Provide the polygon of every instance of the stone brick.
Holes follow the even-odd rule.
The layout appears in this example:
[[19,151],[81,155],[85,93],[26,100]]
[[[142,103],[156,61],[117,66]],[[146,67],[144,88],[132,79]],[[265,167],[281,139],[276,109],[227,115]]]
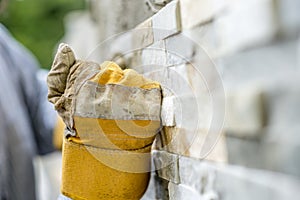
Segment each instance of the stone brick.
[[209,0],[180,0],[180,7],[182,24],[182,28],[185,29],[192,28],[192,27],[204,22],[211,20],[213,16],[213,1]]
[[165,49],[165,43],[162,39],[161,41],[156,42],[153,44],[142,50],[141,55],[142,66],[144,73],[155,72],[158,70],[165,70],[163,69],[166,65],[166,58],[167,60]]
[[171,154],[164,151],[154,151],[153,154],[153,156],[155,167],[159,176],[160,177],[165,179],[174,183],[179,183],[180,181],[179,175],[178,160],[179,159],[178,155],[174,154]]
[[172,200],[179,200],[198,199],[202,199],[202,197],[199,192],[192,188],[188,186],[180,184],[175,184],[171,182],[170,182],[168,186],[169,192],[169,199]]
[[283,129],[287,127],[293,128],[295,126],[299,125],[300,113],[299,103],[300,101],[300,74],[288,74],[283,78],[278,80],[265,86],[264,95],[265,104],[267,116],[267,125],[271,127]]
[[[237,166],[225,165],[217,165],[212,163],[181,156],[179,159],[179,165],[180,183],[169,183],[169,190],[170,198],[175,199],[194,199],[195,195],[200,195],[202,198],[197,197],[197,199],[219,199],[219,198],[227,200],[254,199],[262,200],[271,199],[279,200],[284,199],[293,199],[299,195],[300,195],[299,190],[300,184],[300,180],[283,174],[270,172],[261,170],[256,170]],[[165,158],[173,154],[166,153],[164,158]]]
[[186,185],[192,188],[197,191],[202,195],[206,193],[215,193],[215,189],[214,187],[216,179],[216,169],[207,163],[207,162],[190,158],[186,157],[180,157],[179,164],[180,170],[181,184]]
[[91,3],[91,13],[96,22],[97,22],[100,34],[99,35],[99,40],[102,41],[112,36],[121,32],[129,30],[133,28],[154,14],[148,7],[144,1],[136,0],[118,1],[120,0],[92,0]]
[[268,83],[271,84],[276,80],[280,80],[280,82],[285,79],[286,80],[290,79],[289,76],[295,77],[295,75],[299,74],[298,60],[297,49],[298,51],[297,41],[293,39],[288,40],[279,40],[273,43],[266,45],[262,45],[258,47],[253,49],[249,49],[235,54],[226,56],[219,58],[217,64],[215,65],[220,72],[222,80],[224,87],[227,91],[231,90],[235,90],[247,86],[255,85],[262,86]]
[[196,26],[191,29],[186,29],[182,30],[181,34],[190,39],[194,42],[196,52],[194,56],[198,56],[205,53],[208,57],[213,58],[217,57],[219,52],[219,47],[218,47],[216,34],[214,22],[210,22],[199,26]]
[[274,200],[293,199],[297,198],[300,194],[299,190],[300,186],[299,180],[292,177],[277,173],[267,172],[269,171],[256,170],[244,168],[237,166],[232,166],[228,166],[218,167],[216,179],[215,184],[216,189],[222,198],[222,200],[254,200],[252,199],[261,200]]
[[158,41],[163,39],[180,31],[181,27],[180,14],[179,4],[178,0],[174,0],[168,4],[152,17],[153,21],[153,25],[154,41]]
[[259,134],[265,136],[260,139],[251,139],[253,140],[230,137],[227,137],[228,159],[229,163],[248,167],[262,169],[284,173],[299,177],[300,177],[299,169],[300,167],[300,160],[298,154],[300,147],[299,137],[298,135],[300,128],[289,128],[273,129],[269,128],[271,129],[266,129]]
[[208,23],[206,22],[210,21],[222,11],[224,10],[229,3],[227,1],[221,0],[180,0],[180,5],[182,24],[182,28],[185,29],[189,29],[201,24]]
[[185,129],[173,127],[164,127],[162,134],[163,148],[163,149],[168,151],[169,152],[181,155],[190,156],[190,150],[191,146],[196,142],[193,141],[197,138],[198,134],[202,134],[199,132],[195,132],[189,131]]
[[243,139],[235,137],[226,137],[227,148],[228,154],[228,162],[231,164],[239,165],[247,167],[258,168],[263,168],[264,164],[263,165],[264,161],[262,155],[262,144],[259,139]]
[[[169,199],[169,194],[168,187],[169,181],[165,180],[166,179],[161,178],[157,175],[155,175],[155,199],[160,200],[161,200]],[[153,200],[152,198],[151,200]]]
[[[132,32],[127,32],[125,33],[116,35],[110,39],[109,39],[104,42],[106,48],[104,48],[103,54],[106,55],[104,59],[112,60],[112,59],[116,57],[116,55],[127,56],[132,56],[133,52],[132,40],[133,35]],[[103,48],[102,46],[99,48]]]
[[274,12],[274,4],[273,0],[248,0],[246,1],[236,1],[230,4],[229,5],[228,11],[218,17],[216,21],[216,30],[219,44],[222,49],[221,49],[224,53],[233,52],[271,41],[276,34],[278,29],[276,21],[276,16]]
[[300,16],[299,18],[300,2],[297,0],[279,0],[275,2],[277,2],[278,16],[280,17],[278,17],[280,25],[280,32],[288,36],[294,36],[298,34],[300,30]]
[[[185,129],[174,127],[164,127],[162,134],[161,132],[161,137],[163,149],[169,152],[190,157],[203,159],[218,162],[227,163],[227,151],[225,137],[221,135],[214,141],[206,140],[208,132],[207,130],[200,129],[193,131]],[[204,143],[211,143],[205,146],[212,149],[206,150],[210,153],[205,157],[200,157],[202,156]]]
[[224,128],[228,134],[232,134],[237,137],[258,137],[261,129],[262,129],[265,124],[265,118],[264,120],[265,115],[264,111],[263,102],[262,90],[258,87],[253,86],[251,87],[246,87],[234,92],[227,93],[226,97],[226,113],[225,124]]
[[196,44],[190,39],[184,35],[182,34],[178,34],[173,36],[166,39],[165,39],[167,58],[167,66],[180,65],[187,63],[191,61],[195,53],[195,48]]
[[154,38],[152,26],[152,18],[150,18],[139,24],[133,31],[132,29],[133,35],[133,48],[135,49],[139,49],[144,48],[154,43]]
[[175,126],[175,114],[174,112],[175,104],[174,100],[175,102],[174,96],[169,96],[171,97],[164,97],[162,101],[161,119],[163,127],[164,126]]

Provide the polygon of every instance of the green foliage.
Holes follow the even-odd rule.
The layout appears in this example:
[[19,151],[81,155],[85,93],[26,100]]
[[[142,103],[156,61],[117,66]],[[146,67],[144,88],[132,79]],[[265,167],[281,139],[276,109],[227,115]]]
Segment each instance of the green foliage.
[[43,68],[48,68],[51,66],[54,47],[64,34],[63,17],[70,11],[85,8],[85,0],[8,0],[10,1],[6,10],[0,17],[0,22],[4,24],[11,32],[17,40],[18,40],[35,54]]

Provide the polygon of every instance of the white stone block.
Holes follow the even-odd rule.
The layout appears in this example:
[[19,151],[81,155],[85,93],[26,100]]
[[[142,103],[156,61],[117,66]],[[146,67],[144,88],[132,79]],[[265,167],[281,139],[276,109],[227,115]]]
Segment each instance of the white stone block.
[[189,29],[203,23],[210,21],[219,13],[226,7],[227,2],[223,0],[180,0],[181,19],[182,21],[182,29]]
[[276,21],[276,17],[274,11],[274,0],[247,0],[245,1],[234,1],[230,6],[226,12],[218,17],[215,24],[219,44],[222,49],[222,52],[227,53],[254,46],[255,45],[262,44],[271,41],[277,33],[278,27]]
[[262,92],[261,88],[255,86],[251,87],[246,87],[230,94],[227,94],[226,103],[226,109],[225,130],[231,134],[237,137],[255,137],[260,135],[259,132],[263,127],[265,123],[264,120],[264,112]]
[[190,62],[192,59],[195,53],[195,49],[196,43],[194,42],[189,38],[182,34],[178,34],[173,36],[166,39],[165,39],[167,58],[167,66],[178,65],[184,64]]
[[132,29],[133,35],[132,41],[133,43],[133,48],[136,49],[140,49],[146,47],[150,45],[154,42],[154,37],[152,27],[152,18],[149,18],[139,25],[133,30]]
[[163,178],[166,180],[168,180],[174,183],[180,183],[179,172],[179,168],[178,164],[179,156],[175,154],[171,154],[167,152],[163,151],[154,151],[153,154],[153,158],[156,171],[157,170],[159,177]]
[[218,55],[219,49],[217,45],[217,41],[215,28],[213,22],[202,25],[194,27],[191,29],[185,29],[180,33],[183,35],[191,39],[194,43],[196,52],[194,56],[195,57],[200,55],[198,54],[207,54],[207,56],[211,58],[215,58]]
[[162,40],[163,39],[180,31],[181,27],[180,14],[179,4],[178,0],[174,0],[168,4],[157,13],[153,16],[153,25],[154,41]]
[[161,41],[156,42],[148,47],[143,49],[141,53],[141,58],[142,66],[144,73],[154,72],[158,71],[156,70],[162,71],[163,69],[166,65],[166,58],[167,60],[165,48],[165,43],[162,39]]
[[294,35],[300,32],[300,18],[299,14],[300,6],[300,1],[298,0],[278,0],[277,2],[278,8],[278,12],[280,24],[281,32],[282,32],[288,35]]
[[276,173],[264,170],[259,170],[253,169],[237,166],[228,166],[218,167],[216,179],[216,186],[217,191],[221,194],[223,200],[254,200],[274,200],[293,199],[297,198],[300,194],[299,190],[300,186],[300,182],[299,179],[280,173]]
[[162,106],[161,115],[162,125],[165,126],[175,126],[175,109],[174,96],[170,96],[168,97],[164,97],[162,101]]
[[182,28],[185,29],[191,28],[199,24],[209,20],[212,18],[213,14],[213,1],[211,0],[180,0],[180,7],[182,24]]
[[175,183],[170,182],[168,186],[169,192],[169,200],[196,200],[202,199],[202,197],[199,192],[195,189],[187,185],[177,184],[173,184]]

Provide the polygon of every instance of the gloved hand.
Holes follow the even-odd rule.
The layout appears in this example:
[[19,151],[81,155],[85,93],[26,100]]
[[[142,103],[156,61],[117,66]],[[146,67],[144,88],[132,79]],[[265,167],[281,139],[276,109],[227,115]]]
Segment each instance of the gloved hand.
[[100,65],[96,63],[77,60],[71,48],[65,44],[61,44],[55,57],[52,68],[47,79],[49,89],[48,98],[53,104],[66,125],[65,137],[63,149],[63,173],[61,190],[64,195],[74,199],[140,199],[147,188],[149,178],[151,145],[160,128],[161,90],[158,83],[145,78],[133,70],[127,69],[123,71],[117,64],[107,61]]

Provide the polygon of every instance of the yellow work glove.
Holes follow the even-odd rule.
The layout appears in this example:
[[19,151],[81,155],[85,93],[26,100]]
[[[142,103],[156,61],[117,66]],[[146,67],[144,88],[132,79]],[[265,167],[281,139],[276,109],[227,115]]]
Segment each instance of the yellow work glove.
[[63,147],[63,173],[61,190],[64,195],[73,199],[119,199],[140,199],[146,190],[149,179],[151,145],[160,128],[161,90],[158,83],[145,78],[130,68],[123,71],[116,63],[106,61],[100,65],[96,63],[76,60],[73,51],[65,44],[61,44],[55,57],[52,68],[47,79],[49,90],[48,98],[53,104],[66,125],[65,137]]

